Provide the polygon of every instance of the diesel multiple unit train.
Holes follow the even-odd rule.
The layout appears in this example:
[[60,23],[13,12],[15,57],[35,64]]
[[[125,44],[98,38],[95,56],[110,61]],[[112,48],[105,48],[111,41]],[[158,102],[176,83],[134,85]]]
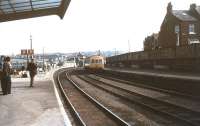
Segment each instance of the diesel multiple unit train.
[[104,62],[105,64],[104,57],[103,56],[95,55],[93,56],[87,57],[85,60],[85,68],[88,69],[99,70],[104,68]]
[[119,55],[108,57],[106,59],[106,64],[107,66],[124,67],[131,67],[150,68],[163,68],[172,69],[189,70],[193,70],[200,71],[200,44],[191,44],[191,45],[172,48],[157,49],[155,50],[145,51],[133,52]]

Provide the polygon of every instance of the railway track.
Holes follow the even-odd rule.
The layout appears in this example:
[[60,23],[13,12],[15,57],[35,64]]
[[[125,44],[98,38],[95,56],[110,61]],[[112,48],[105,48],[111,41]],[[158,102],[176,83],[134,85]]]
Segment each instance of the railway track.
[[137,74],[137,71],[135,75],[135,73],[124,72],[108,70],[105,70],[101,72],[97,72],[103,75],[109,76],[128,81],[135,82],[136,84],[140,84],[138,86],[148,87],[153,89],[154,87],[158,89],[164,89],[165,91],[169,91],[175,94],[176,93],[180,96],[186,96],[186,98],[195,99],[193,100],[198,100],[200,99],[199,90],[199,82],[196,80],[180,78],[164,76],[154,76],[154,74],[148,74],[148,71],[147,74]]
[[179,121],[181,123],[183,123],[187,125],[195,126],[199,126],[200,124],[200,113],[195,111],[190,110],[186,108],[185,108],[172,104],[156,99],[151,98],[137,93],[131,91],[114,85],[100,81],[97,79],[92,78],[88,76],[77,76],[81,79],[82,79],[88,83],[93,85],[99,88],[112,94],[127,100],[128,101],[134,103],[136,103],[157,113],[161,114]]
[[112,126],[129,126],[129,124],[113,113],[108,109],[81,89],[71,78],[69,72],[71,71],[65,72],[64,71],[59,73],[57,78],[58,86],[59,87],[64,100],[70,108],[70,111],[76,123],[76,125],[85,126]]
[[199,96],[189,95],[191,94],[186,94],[179,92],[171,90],[161,89],[163,88],[157,88],[152,86],[139,83],[126,80],[122,78],[120,78],[120,79],[113,76],[112,78],[112,75],[107,76],[100,73],[96,74],[98,73],[94,73],[94,75],[104,78],[115,81],[122,83],[125,83],[126,84],[135,86],[147,89],[149,89],[165,93],[177,96],[188,98],[196,100],[200,100],[200,97]]

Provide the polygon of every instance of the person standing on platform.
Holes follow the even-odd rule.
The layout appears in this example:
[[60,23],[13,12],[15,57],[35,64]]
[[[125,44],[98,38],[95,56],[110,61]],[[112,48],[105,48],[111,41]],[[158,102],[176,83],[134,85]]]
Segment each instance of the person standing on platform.
[[3,86],[3,66],[4,60],[4,56],[1,56],[0,63],[0,75],[1,85],[2,93],[4,89],[3,88],[4,84]]
[[3,95],[11,94],[11,75],[10,77],[11,73],[11,70],[10,57],[6,57],[4,58],[3,69],[3,78],[2,76],[3,81],[2,79],[3,85],[2,83],[3,87]]
[[37,73],[37,65],[35,64],[33,59],[31,59],[31,61],[28,65],[27,70],[29,70],[30,78],[30,87],[33,87],[34,78]]

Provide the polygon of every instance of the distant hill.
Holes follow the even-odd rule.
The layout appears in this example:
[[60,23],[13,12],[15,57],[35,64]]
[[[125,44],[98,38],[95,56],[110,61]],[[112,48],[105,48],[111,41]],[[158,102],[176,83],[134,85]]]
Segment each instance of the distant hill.
[[[106,57],[117,55],[124,53],[126,52],[120,51],[83,51],[81,52],[66,53],[54,52],[56,53],[45,53],[44,56],[46,57],[50,57],[54,58],[56,57],[65,56],[70,58],[71,57],[76,57],[78,53],[80,53],[85,56],[87,56],[96,55],[100,53],[102,55]],[[44,54],[35,54],[36,57],[42,56]]]
[[[117,52],[113,51],[87,51],[83,52],[80,52],[81,54],[86,56],[97,55],[100,53],[102,55],[106,57],[117,55],[124,53],[123,51],[115,51]],[[77,52],[77,54],[78,54],[78,53]]]

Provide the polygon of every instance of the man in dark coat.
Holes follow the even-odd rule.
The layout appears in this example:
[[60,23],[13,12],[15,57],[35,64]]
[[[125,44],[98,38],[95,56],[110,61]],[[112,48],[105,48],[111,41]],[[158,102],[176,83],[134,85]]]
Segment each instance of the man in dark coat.
[[30,87],[33,87],[34,78],[37,73],[37,65],[35,64],[33,59],[31,59],[31,61],[28,65],[27,70],[29,70],[30,78]]
[[3,93],[4,95],[12,93],[11,92],[11,75],[10,77],[11,73],[11,70],[10,57],[6,57],[4,58],[3,69],[3,75],[2,80],[3,78],[2,82],[3,88]]
[[2,80],[3,76],[3,66],[4,60],[4,56],[1,56],[0,61],[0,73],[1,87],[3,93],[3,78]]

